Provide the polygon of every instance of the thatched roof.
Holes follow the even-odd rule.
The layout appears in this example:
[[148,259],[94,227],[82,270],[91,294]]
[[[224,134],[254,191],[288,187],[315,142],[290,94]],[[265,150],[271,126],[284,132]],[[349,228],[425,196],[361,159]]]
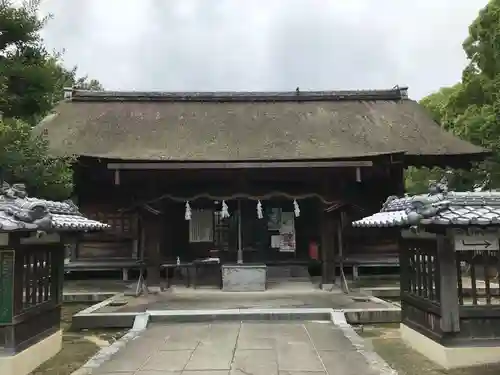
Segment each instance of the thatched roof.
[[485,151],[442,130],[418,103],[407,98],[406,89],[396,88],[391,90],[321,92],[253,93],[161,93],[73,91],[35,130],[47,134],[53,153],[130,160],[212,161],[293,160],[349,158],[406,151],[409,155],[477,155]]

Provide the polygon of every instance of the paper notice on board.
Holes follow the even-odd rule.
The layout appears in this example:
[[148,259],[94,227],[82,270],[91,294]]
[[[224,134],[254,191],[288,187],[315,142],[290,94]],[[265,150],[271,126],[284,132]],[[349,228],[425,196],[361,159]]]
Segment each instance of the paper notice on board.
[[287,234],[283,234],[279,237],[281,237],[281,242],[279,248],[280,252],[295,252],[295,235],[294,233],[291,233]]
[[280,233],[283,234],[295,233],[294,222],[294,213],[292,212],[282,212],[281,214],[281,218]]
[[296,245],[295,242],[294,214],[293,212],[292,212],[282,212],[281,216],[280,239],[280,247],[279,245],[280,252],[295,252]]
[[280,248],[281,240],[281,235],[272,235],[271,238],[271,248],[278,249]]
[[281,218],[281,209],[279,208],[271,208],[271,209],[268,215],[268,230],[279,230],[280,228],[282,219]]

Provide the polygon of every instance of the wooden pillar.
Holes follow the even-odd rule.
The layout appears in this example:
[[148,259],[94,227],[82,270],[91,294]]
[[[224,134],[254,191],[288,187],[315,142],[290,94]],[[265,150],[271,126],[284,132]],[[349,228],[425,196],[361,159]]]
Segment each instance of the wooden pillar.
[[330,285],[335,283],[335,271],[334,248],[335,248],[334,241],[335,220],[332,214],[324,212],[323,208],[321,206],[321,248],[320,246],[322,265],[322,285]]
[[389,195],[392,195],[403,196],[405,192],[405,187],[404,170],[403,163],[397,163],[391,166],[391,180],[393,181],[394,185],[391,190],[392,190]]
[[437,248],[440,284],[440,290],[441,320],[440,327],[443,332],[460,332],[459,306],[458,289],[456,260],[456,256],[454,248],[453,239],[448,230],[445,234],[439,234],[437,237]]
[[[321,234],[320,239],[321,243],[320,246],[322,265],[322,285],[333,285],[335,281],[335,235],[337,228],[334,214],[325,212],[325,206],[321,201],[319,204],[320,226],[320,232]],[[333,197],[332,191],[336,190],[332,182],[332,176],[328,173],[324,173],[322,181],[321,192],[323,197],[331,201],[332,195]]]
[[159,286],[161,281],[160,274],[160,266],[162,259],[160,245],[161,247],[162,225],[163,221],[161,215],[155,215],[147,213],[144,213],[142,218],[143,230],[143,236],[142,240],[144,253],[144,257],[147,263],[147,280],[148,286]]
[[172,213],[175,209],[175,205],[169,200],[165,200],[162,205],[162,211],[164,212],[163,219],[163,229],[162,233],[161,254],[162,258],[167,259],[175,259],[178,255],[173,253],[173,217]]
[[[409,272],[411,271],[410,266],[410,255],[411,253],[406,240],[403,236],[401,232],[397,233],[398,246],[398,250],[400,266],[400,291],[401,293],[410,291],[410,283]],[[393,235],[396,236],[396,234]]]

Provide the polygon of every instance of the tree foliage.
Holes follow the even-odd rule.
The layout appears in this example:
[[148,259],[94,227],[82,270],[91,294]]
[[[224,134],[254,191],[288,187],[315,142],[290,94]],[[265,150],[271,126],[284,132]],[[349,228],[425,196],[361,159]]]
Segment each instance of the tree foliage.
[[49,18],[41,19],[38,15],[39,0],[27,1],[20,6],[9,0],[0,0],[0,164],[3,178],[11,182],[26,182],[29,191],[47,198],[60,199],[67,198],[72,190],[71,159],[49,157],[47,143],[42,137],[34,137],[31,133],[32,126],[42,119],[63,97],[63,88],[67,86],[79,86],[86,89],[102,90],[100,83],[95,80],[90,80],[86,77],[77,77],[77,68],[67,69],[62,65],[61,55],[47,52],[39,33]]
[[58,158],[49,156],[47,141],[41,136],[33,136],[31,126],[24,121],[13,119],[4,119],[0,124],[0,164],[2,168],[2,178],[7,181],[25,183],[31,194],[51,199],[64,199],[69,197],[73,188],[72,181],[71,158]]
[[[473,183],[483,178],[487,172],[491,179],[491,186],[497,189],[500,185],[500,0],[491,0],[486,7],[481,10],[476,18],[469,27],[469,35],[463,43],[463,47],[469,61],[463,72],[461,81],[453,86],[444,88],[422,99],[421,103],[429,110],[435,119],[445,128],[463,139],[492,151],[492,157],[484,163],[476,166],[469,172],[458,171],[457,175],[466,182],[460,188],[470,188]],[[408,190],[420,187],[425,180],[433,177],[441,171],[436,169],[432,171],[418,171],[411,169],[407,172]]]
[[37,123],[43,116],[49,112],[58,101],[62,99],[64,86],[80,86],[84,88],[102,90],[100,83],[95,80],[90,80],[86,77],[77,77],[75,68],[68,70],[61,64],[61,55],[47,52],[39,33],[49,18],[40,19],[38,15],[38,1],[25,2],[21,7],[14,6],[13,2],[8,0],[0,0],[0,23],[1,27],[0,42],[0,73],[2,89],[2,101],[0,101],[0,110],[5,117],[22,119],[32,124]]

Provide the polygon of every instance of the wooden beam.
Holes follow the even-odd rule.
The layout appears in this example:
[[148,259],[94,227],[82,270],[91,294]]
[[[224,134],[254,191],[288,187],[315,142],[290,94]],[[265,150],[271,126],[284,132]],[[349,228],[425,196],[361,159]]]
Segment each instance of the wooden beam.
[[167,170],[190,169],[251,169],[274,168],[337,168],[360,167],[373,167],[373,161],[363,161],[284,161],[262,162],[144,162],[108,163],[107,168],[111,170]]

